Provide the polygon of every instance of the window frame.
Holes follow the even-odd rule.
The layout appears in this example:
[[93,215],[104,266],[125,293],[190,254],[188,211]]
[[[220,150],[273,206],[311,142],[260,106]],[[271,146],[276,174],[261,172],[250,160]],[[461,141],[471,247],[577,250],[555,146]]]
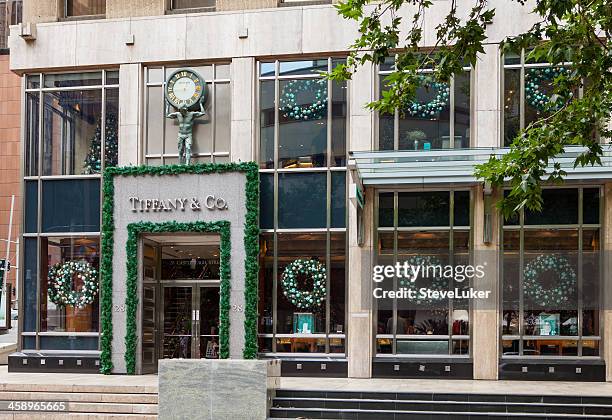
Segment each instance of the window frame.
[[[200,63],[194,62],[187,66],[174,66],[160,65],[162,66],[151,65],[143,67],[143,84],[144,90],[142,110],[143,120],[143,126],[142,145],[139,159],[143,164],[148,165],[155,160],[159,160],[161,165],[165,165],[167,159],[178,159],[179,155],[177,150],[175,153],[166,153],[166,131],[164,127],[161,139],[161,153],[148,153],[148,136],[149,128],[147,123],[149,115],[148,111],[149,95],[149,88],[154,87],[161,87],[161,99],[165,110],[166,100],[164,91],[167,80],[167,76],[177,69],[184,67],[187,68],[194,68],[202,66],[211,66],[213,74],[213,78],[209,80],[204,78],[209,90],[207,101],[212,102],[210,119],[211,123],[211,131],[212,135],[210,153],[192,153],[192,159],[198,159],[209,158],[211,163],[225,163],[229,161],[231,156],[231,108],[233,105],[231,102],[231,62]],[[227,152],[215,152],[216,136],[215,132],[216,122],[216,107],[215,99],[216,91],[215,86],[222,84],[230,86],[230,139]],[[149,81],[149,69],[160,69],[163,74],[163,78],[162,82],[154,81]],[[229,77],[225,78],[217,78],[217,72],[216,65],[228,66],[230,71]],[[163,115],[165,125],[165,115]]]
[[[463,72],[469,72],[470,88],[470,113],[469,117],[470,125],[469,131],[470,135],[470,143],[467,148],[476,147],[475,140],[475,100],[476,94],[475,89],[475,68],[471,66],[463,66]],[[450,90],[449,103],[449,140],[453,138],[453,141],[449,141],[449,148],[445,149],[430,149],[433,150],[446,150],[455,149],[454,141],[455,129],[455,75],[453,75],[450,80],[449,86]],[[381,65],[376,65],[376,76],[374,82],[375,83],[374,90],[376,98],[380,98],[381,92],[381,85],[384,81],[384,77],[394,72],[396,68],[394,59],[390,70],[381,70]],[[411,149],[399,149],[399,132],[400,114],[399,109],[395,109],[394,116],[394,130],[393,141],[394,145],[393,149],[387,151],[413,150]],[[380,150],[380,115],[380,111],[375,111],[375,142],[373,150]],[[418,73],[425,74],[432,74],[434,69],[424,69]]]
[[[379,233],[393,233],[393,264],[398,260],[398,233],[403,232],[449,232],[449,257],[454,256],[454,232],[469,232],[469,245],[468,260],[472,263],[474,259],[474,216],[475,194],[472,188],[466,187],[448,188],[441,187],[422,190],[415,190],[407,188],[398,188],[394,189],[386,188],[376,189],[374,197],[374,209],[373,213],[374,223],[373,241],[374,245],[373,258],[373,264],[378,264],[379,255],[376,249],[379,243]],[[467,335],[462,334],[458,335],[452,333],[452,320],[453,310],[452,299],[448,303],[448,334],[442,335],[397,334],[397,324],[398,310],[397,299],[394,299],[392,308],[393,334],[378,334],[377,330],[378,320],[378,299],[373,299],[372,310],[374,332],[372,343],[372,359],[383,358],[417,359],[430,358],[472,359],[472,354],[474,313],[472,300],[468,304],[469,322]],[[398,220],[399,212],[398,200],[399,194],[407,192],[411,193],[430,192],[447,192],[449,196],[449,226],[425,226],[405,227],[399,226]],[[410,339],[418,340],[439,339],[448,341],[448,354],[409,354],[397,353],[397,339],[405,340]],[[454,226],[454,192],[469,192],[469,226]],[[393,226],[387,227],[379,227],[379,198],[381,193],[393,193],[394,204],[393,209]],[[392,353],[377,353],[377,345],[378,339],[392,339]],[[453,354],[453,341],[461,341],[467,340],[469,345],[467,354]],[[393,280],[394,290],[398,290],[396,276]]]
[[217,1],[215,0],[213,6],[199,6],[195,7],[181,8],[175,7],[175,0],[168,0],[168,13],[189,13],[208,12],[212,12],[216,11]]
[[106,6],[107,8],[106,0],[104,2],[104,13],[96,14],[74,15],[68,13],[69,8],[68,7],[68,0],[63,0],[63,19],[68,20],[75,20],[84,19],[82,20],[105,18],[106,16]]
[[[547,62],[536,62],[530,63],[526,62],[526,52],[523,48],[518,58],[520,63],[514,64],[506,64],[506,57],[501,54],[501,65],[499,103],[501,112],[500,125],[500,134],[499,143],[501,148],[508,148],[511,144],[506,144],[505,139],[506,117],[505,107],[504,103],[505,99],[505,76],[506,70],[519,69],[520,73],[519,78],[519,131],[525,129],[525,73],[527,69],[555,67]],[[578,98],[582,97],[584,87],[580,85],[578,92]],[[568,66],[572,66],[571,62],[564,62],[559,65]]]
[[[349,268],[348,215],[349,207],[345,205],[345,228],[333,228],[331,211],[332,205],[332,173],[345,173],[345,203],[348,196],[348,145],[350,117],[350,83],[346,84],[346,102],[347,110],[345,130],[345,166],[331,166],[333,158],[332,135],[332,95],[328,94],[326,161],[325,166],[308,168],[280,168],[279,163],[279,128],[280,122],[278,104],[280,82],[286,80],[304,80],[321,79],[319,74],[280,75],[280,62],[327,60],[328,71],[333,65],[333,60],[344,58],[337,56],[318,56],[314,57],[284,58],[270,60],[256,60],[257,71],[256,88],[256,131],[254,148],[256,155],[260,174],[273,174],[273,228],[260,229],[260,234],[271,234],[274,246],[272,281],[272,333],[261,333],[258,329],[258,339],[272,339],[272,352],[259,352],[262,357],[318,357],[345,358],[347,353],[348,322],[348,280]],[[277,323],[278,291],[280,274],[278,256],[279,234],[285,233],[326,233],[326,272],[331,273],[331,234],[344,233],[345,264],[344,293],[345,297],[344,310],[344,332],[341,334],[331,333],[330,300],[330,279],[327,275],[327,296],[325,300],[325,333],[303,335],[277,333]],[[279,175],[283,173],[293,174],[314,173],[326,173],[326,228],[279,228]],[[274,168],[265,168],[261,166],[261,84],[266,81],[274,81],[275,88],[274,101],[275,114],[274,123]],[[325,338],[325,352],[307,353],[277,352],[277,338]],[[343,339],[344,353],[330,353],[330,343],[332,339]],[[262,63],[274,65],[274,75],[261,76]],[[327,80],[327,92],[332,92],[332,80]]]
[[[504,231],[519,231],[519,247],[518,251],[520,264],[524,268],[524,256],[525,252],[524,231],[535,231],[545,229],[575,229],[578,234],[577,254],[580,262],[582,261],[583,249],[582,239],[584,230],[597,229],[599,233],[598,287],[601,291],[604,286],[604,247],[602,241],[605,200],[603,187],[599,185],[584,184],[577,186],[549,186],[544,188],[545,190],[574,188],[578,190],[578,223],[557,225],[558,224],[525,224],[525,212],[523,208],[520,212],[518,223],[505,225],[503,218],[500,218],[499,227],[499,263],[498,267],[499,289],[499,307],[498,344],[500,359],[540,360],[544,359],[565,360],[604,360],[603,352],[604,334],[604,319],[601,292],[598,306],[599,334],[595,336],[582,335],[583,327],[584,308],[582,304],[581,292],[583,283],[582,268],[579,264],[576,282],[577,306],[569,310],[576,310],[577,316],[578,333],[574,336],[560,335],[551,336],[533,335],[524,335],[524,315],[526,310],[524,304],[523,269],[519,270],[519,282],[518,334],[503,334],[504,304]],[[524,341],[529,340],[565,340],[577,342],[577,355],[560,356],[556,355],[523,355]],[[599,189],[599,224],[594,224],[583,223],[584,209],[584,189]],[[582,349],[584,340],[598,341],[598,356],[582,356]],[[519,340],[519,355],[504,355],[503,341]]]
[[[25,74],[22,78],[22,85],[21,96],[22,100],[21,109],[22,114],[21,135],[26,140],[22,144],[22,155],[25,159],[28,155],[28,144],[26,137],[28,118],[26,110],[27,94],[37,94],[39,99],[37,106],[38,125],[37,130],[38,143],[36,148],[38,155],[35,162],[37,170],[36,175],[27,175],[25,165],[21,165],[21,176],[22,190],[25,191],[27,181],[35,181],[37,194],[36,213],[36,232],[22,232],[24,240],[20,245],[20,262],[23,266],[25,256],[24,251],[25,239],[31,238],[36,240],[36,319],[35,331],[23,332],[23,315],[18,318],[18,350],[25,352],[65,353],[67,350],[46,350],[40,348],[40,336],[88,337],[98,337],[98,350],[73,350],[77,354],[97,354],[100,350],[100,332],[43,332],[40,327],[41,317],[40,307],[42,302],[40,293],[42,268],[41,261],[42,244],[41,237],[77,237],[100,238],[100,232],[60,232],[44,233],[42,229],[42,197],[43,181],[48,180],[63,180],[96,179],[100,181],[106,165],[105,152],[105,141],[101,141],[101,173],[84,175],[43,175],[44,146],[43,133],[45,124],[41,123],[44,116],[44,92],[51,92],[87,90],[101,90],[101,123],[100,128],[102,133],[106,133],[106,120],[107,90],[115,89],[119,91],[119,83],[106,83],[109,79],[109,73],[118,74],[118,68],[106,68],[77,72],[54,72]],[[103,83],[99,85],[44,88],[44,75],[75,74],[84,73],[101,73]],[[25,228],[26,219],[26,193],[21,196],[21,205],[24,210],[21,216],[21,226]],[[26,337],[35,337],[35,349],[23,349]],[[19,290],[24,291],[25,275],[25,269],[19,275]],[[24,308],[24,293],[19,293],[19,308]],[[103,192],[100,184],[100,204],[103,199]],[[102,226],[102,211],[100,207],[100,226]],[[101,320],[101,305],[99,305],[98,316]],[[28,88],[30,82],[38,84]],[[100,248],[100,262],[102,259],[102,252]],[[102,289],[97,297],[101,299]]]

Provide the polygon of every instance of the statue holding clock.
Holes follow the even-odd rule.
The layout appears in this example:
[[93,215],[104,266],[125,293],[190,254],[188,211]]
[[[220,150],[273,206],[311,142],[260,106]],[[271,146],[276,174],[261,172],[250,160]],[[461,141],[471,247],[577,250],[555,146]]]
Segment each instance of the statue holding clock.
[[179,164],[190,164],[193,139],[193,125],[196,119],[205,115],[204,105],[206,98],[206,86],[205,82],[195,71],[188,69],[179,69],[171,74],[166,82],[165,90],[165,94],[167,105],[172,106],[176,111],[167,113],[166,117],[172,119],[177,119],[179,124],[178,143]]

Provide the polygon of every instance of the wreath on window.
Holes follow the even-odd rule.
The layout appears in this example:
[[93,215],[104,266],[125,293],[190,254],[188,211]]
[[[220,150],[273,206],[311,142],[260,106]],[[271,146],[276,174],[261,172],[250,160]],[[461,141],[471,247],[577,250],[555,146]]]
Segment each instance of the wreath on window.
[[[523,273],[523,284],[526,295],[534,302],[544,307],[560,308],[561,305],[570,301],[571,297],[576,292],[576,274],[566,257],[561,256],[552,254],[553,255],[540,255],[526,264]],[[556,286],[552,288],[544,288],[539,280],[540,276],[546,271],[551,271],[555,273],[558,279]]]
[[[71,306],[81,308],[92,303],[98,293],[98,272],[91,264],[86,261],[69,261],[62,263],[58,263],[50,267],[48,273],[48,294],[51,301],[59,306]],[[80,290],[73,290],[73,281],[75,277],[84,281]]]
[[[280,105],[279,109],[285,118],[293,119],[298,121],[303,120],[315,120],[327,117],[327,104],[328,100],[327,91],[327,80],[317,79],[315,80],[293,80],[289,82],[284,86],[280,95]],[[304,92],[314,93],[314,100],[311,104],[298,105],[297,100],[298,95]]]
[[[548,94],[541,90],[541,86],[542,82],[546,81],[550,83],[557,77],[569,71],[563,67],[553,68],[548,67],[546,68],[533,68],[528,71],[525,76],[525,99],[531,107],[541,112],[546,110],[547,106],[551,102],[551,98]],[[553,110],[559,109],[559,104],[553,106]]]
[[436,91],[436,95],[430,102],[414,101],[408,101],[403,110],[410,116],[421,118],[431,118],[435,116],[445,109],[448,106],[450,94],[450,88],[447,83],[434,81],[430,78],[421,74],[419,77],[420,85],[428,89],[431,88]]
[[[326,270],[323,264],[316,260],[296,259],[286,267],[282,274],[281,281],[284,296],[295,306],[302,308],[318,307],[322,304],[326,297]],[[301,290],[298,286],[298,276],[309,276],[313,282],[313,290]]]
[[[416,292],[416,297],[411,301],[419,305],[430,305],[439,301],[439,299],[429,298],[423,298],[419,296],[416,282],[410,281],[413,279],[405,278],[401,278],[399,281],[400,286]],[[440,260],[434,256],[412,256],[407,261],[408,265],[413,266],[423,266],[422,270],[426,270],[426,267],[442,267]],[[431,290],[438,291],[447,290],[449,281],[441,276],[427,277],[423,277],[422,274],[420,278],[426,281],[431,281],[431,283],[426,287]]]

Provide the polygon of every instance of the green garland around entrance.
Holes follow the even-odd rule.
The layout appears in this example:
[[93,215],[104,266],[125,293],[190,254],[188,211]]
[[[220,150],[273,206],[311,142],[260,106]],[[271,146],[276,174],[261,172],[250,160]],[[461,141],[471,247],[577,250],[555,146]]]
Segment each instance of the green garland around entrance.
[[[304,259],[296,259],[286,267],[282,275],[281,281],[283,289],[283,293],[291,303],[299,308],[305,308],[318,307],[322,304],[326,297],[326,271],[324,266],[320,262],[313,259],[308,260]],[[300,275],[311,277],[313,282],[313,291],[308,291],[300,290],[297,283]]]
[[447,107],[449,103],[450,93],[450,86],[446,83],[433,81],[428,76],[420,75],[419,80],[421,86],[430,87],[436,91],[436,96],[430,102],[413,101],[409,101],[404,108],[404,112],[411,116],[421,118],[433,118]]
[[[557,68],[545,67],[547,68],[531,68],[525,75],[525,98],[530,106],[541,112],[545,111],[551,100],[550,96],[541,90],[541,85],[544,80],[550,83],[557,77],[569,71],[563,67]],[[553,110],[556,109],[553,105]]]
[[[58,263],[49,268],[48,273],[48,292],[49,298],[52,302],[61,307],[70,306],[81,308],[93,303],[98,292],[98,272],[88,261],[68,261],[63,263]],[[83,284],[80,290],[73,290],[73,282],[74,276],[82,280]]]
[[[576,290],[576,274],[566,257],[558,255],[551,254],[547,255],[540,255],[526,264],[523,273],[523,288],[527,296],[535,303],[543,307],[556,309],[560,309],[562,305],[570,301]],[[558,282],[554,288],[548,289],[543,288],[538,278],[546,271],[551,271],[555,272],[558,278]]]
[[[293,80],[286,83],[283,87],[280,97],[280,105],[279,109],[283,114],[284,117],[296,120],[315,120],[327,117],[327,104],[328,100],[327,91],[327,81],[323,79],[318,79],[312,80],[308,79],[306,80]],[[297,105],[297,99],[298,95],[303,92],[314,93],[314,98],[313,102],[307,105]]]
[[[423,271],[428,267],[443,267],[439,259],[434,256],[412,256],[407,261],[410,266],[423,266]],[[402,278],[399,281],[400,286],[410,290],[414,290],[417,294],[415,299],[411,299],[411,302],[418,305],[431,305],[439,301],[432,298],[420,298],[418,294],[418,288],[416,282],[412,282],[410,279]],[[420,276],[420,279],[424,281],[428,281],[432,282],[422,287],[425,287],[432,290],[438,291],[443,290],[447,290],[449,281],[440,276],[433,277],[433,278]]]
[[[246,220],[244,228],[245,266],[245,287],[244,291],[245,305],[245,344],[242,355],[246,359],[254,359],[257,355],[257,316],[259,255],[259,178],[258,165],[252,161],[241,163],[149,166],[121,167],[108,167],[104,173],[103,196],[102,249],[101,276],[101,344],[100,371],[105,374],[110,374],[113,368],[112,359],[112,339],[113,335],[112,308],[113,272],[112,268],[114,237],[114,176],[125,176],[199,174],[241,172],[246,174]],[[126,303],[127,328],[126,335],[126,363],[130,374],[135,374],[135,352],[137,340],[135,318],[138,303],[137,288],[137,264],[130,265],[130,261],[135,262],[136,258],[128,258],[128,271]],[[226,272],[221,266],[221,276],[228,279],[226,286],[221,285],[220,317],[220,336],[225,329],[229,334],[229,264]],[[225,221],[211,223],[197,222],[191,225],[171,222],[173,228],[179,227],[187,232],[189,227],[196,229],[217,229],[221,235],[223,244],[223,228]],[[137,230],[152,227],[133,223],[132,230],[128,228],[127,255],[137,255]],[[226,338],[220,337],[221,351],[220,357],[228,357],[228,353],[223,351],[229,349],[229,336]],[[230,252],[228,236],[227,241],[227,252]],[[168,229],[170,224],[158,227]],[[222,245],[221,254],[223,259],[224,246]],[[224,330],[221,327],[226,322]]]
[[125,360],[127,373],[135,374],[136,360],[137,334],[136,315],[138,303],[138,261],[136,257],[138,248],[138,238],[143,233],[195,232],[220,233],[220,298],[219,333],[220,350],[219,357],[224,359],[229,357],[229,327],[230,263],[231,246],[230,241],[230,223],[226,221],[217,221],[215,222],[196,222],[188,223],[170,222],[160,223],[146,222],[132,223],[128,225],[128,238],[126,246],[127,265],[126,316],[127,325],[125,338],[126,346]]

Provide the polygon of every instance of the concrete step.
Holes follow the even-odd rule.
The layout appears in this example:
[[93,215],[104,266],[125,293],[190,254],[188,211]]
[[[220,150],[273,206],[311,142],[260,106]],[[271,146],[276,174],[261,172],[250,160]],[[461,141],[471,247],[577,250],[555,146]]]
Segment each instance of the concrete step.
[[139,394],[117,393],[97,393],[49,392],[17,391],[0,391],[0,401],[64,401],[75,402],[104,403],[133,403],[158,404],[158,394]]
[[91,413],[12,413],[6,414],[0,413],[0,420],[82,420],[108,419],[119,420],[156,420],[158,415],[119,414]]
[[158,394],[158,386],[128,385],[95,385],[57,384],[31,383],[0,383],[0,392],[8,391],[27,392],[53,392],[76,393],[97,393],[120,394]]
[[[72,386],[54,385],[12,384],[6,384],[5,390],[0,390],[0,402],[9,401],[54,401],[67,403],[66,411],[60,412],[38,412],[34,411],[12,412],[0,411],[0,420],[7,419],[93,419],[102,418],[125,419],[156,419],[158,411],[158,394],[150,389],[140,389],[136,387],[100,386],[92,386],[78,387],[77,391]],[[140,392],[125,392],[129,391],[142,391]],[[86,392],[95,390],[97,392]]]
[[526,419],[612,419],[612,399],[608,397],[537,395],[473,394],[466,393],[446,394],[424,393],[349,392],[335,391],[295,391],[279,390],[273,400],[270,417],[274,418],[327,419],[333,418],[354,419],[431,419],[469,419],[478,420],[493,419],[497,420]]

